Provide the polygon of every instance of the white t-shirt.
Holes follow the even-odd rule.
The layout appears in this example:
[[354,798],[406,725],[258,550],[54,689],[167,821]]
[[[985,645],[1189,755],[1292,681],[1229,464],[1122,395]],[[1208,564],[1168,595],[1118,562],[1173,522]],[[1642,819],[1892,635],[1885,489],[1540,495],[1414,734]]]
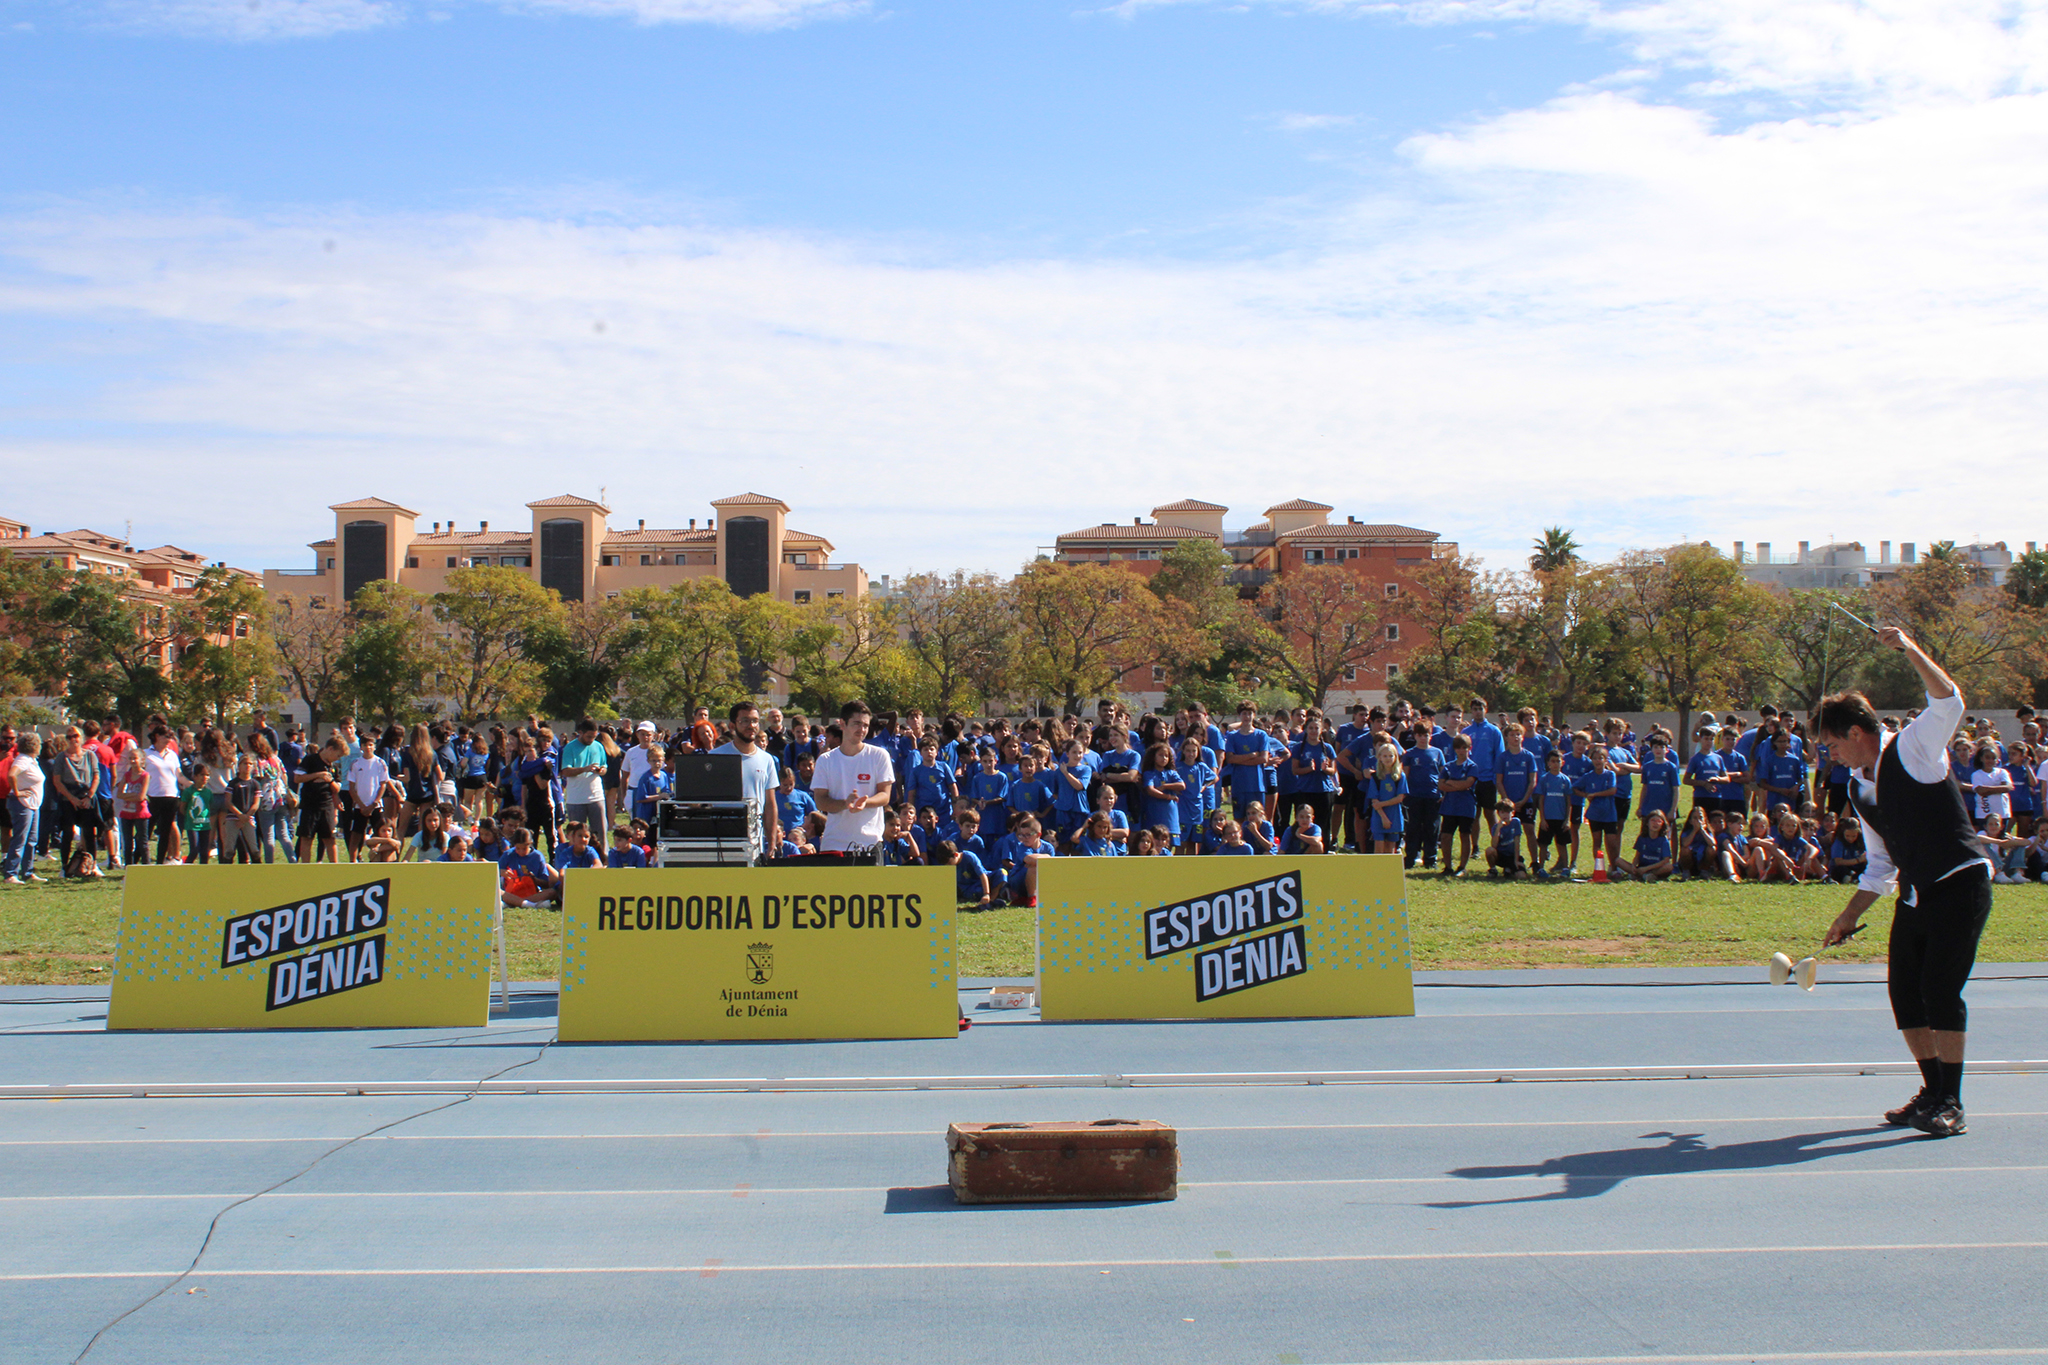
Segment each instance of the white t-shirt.
[[143,751],[143,759],[147,777],[146,796],[150,798],[177,797],[181,795],[181,771],[178,754],[175,749],[158,750],[153,747]]
[[645,746],[636,744],[623,754],[621,774],[621,788],[629,806],[640,779],[648,770],[650,762],[649,752]]
[[388,780],[388,768],[384,760],[372,754],[366,754],[356,759],[349,771],[349,782],[358,800],[365,806],[374,807],[378,804],[383,787]]
[[13,798],[32,812],[42,806],[45,782],[45,776],[37,758],[24,754],[17,754],[9,770],[13,783]]
[[1980,819],[1996,816],[2009,822],[2011,815],[2011,797],[2013,782],[2011,774],[2002,768],[1996,768],[1990,771],[1976,770],[1969,775],[1976,792],[1976,816]]
[[[817,758],[810,788],[813,794],[844,800],[857,793],[868,797],[893,781],[893,771],[888,752],[872,744],[865,744],[851,757],[837,746]],[[845,810],[829,813],[818,846],[821,851],[839,851],[878,844],[882,838],[887,804],[878,802],[858,810]]]

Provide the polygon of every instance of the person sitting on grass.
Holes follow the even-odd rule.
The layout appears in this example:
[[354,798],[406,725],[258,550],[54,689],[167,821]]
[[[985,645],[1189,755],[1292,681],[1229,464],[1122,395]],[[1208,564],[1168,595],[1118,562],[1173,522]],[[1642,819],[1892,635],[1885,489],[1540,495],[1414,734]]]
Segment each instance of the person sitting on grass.
[[1830,848],[1829,868],[1832,879],[1839,883],[1852,884],[1860,880],[1867,867],[1868,850],[1863,838],[1861,821],[1852,815],[1844,815],[1837,822]]
[[1155,856],[1173,856],[1177,851],[1177,840],[1173,832],[1166,825],[1151,825],[1149,829],[1153,837]]
[[1108,812],[1098,811],[1091,815],[1079,838],[1073,842],[1079,856],[1105,857],[1118,857],[1126,855],[1126,847],[1111,837],[1113,831]]
[[1253,848],[1244,840],[1242,828],[1237,821],[1228,818],[1228,811],[1220,811],[1225,816],[1221,826],[1221,841],[1215,850],[1216,855],[1227,856],[1248,856],[1253,854]]
[[1127,842],[1127,856],[1138,857],[1149,857],[1154,852],[1152,836],[1149,830],[1141,828],[1130,836]]
[[468,838],[459,832],[449,834],[445,858],[445,862],[460,863],[475,861],[471,856]]
[[1052,842],[1044,838],[1038,818],[1027,814],[1019,818],[1002,857],[1001,869],[1006,895],[1011,904],[1037,907],[1039,862],[1056,856]]
[[898,811],[892,810],[885,813],[882,843],[882,861],[884,866],[922,866],[926,862],[916,842],[906,833],[902,816]]
[[399,861],[404,846],[393,834],[394,825],[391,816],[380,808],[372,817],[370,834],[365,838],[362,846],[363,860],[372,863],[394,863]]
[[[1571,819],[1575,788],[1571,779],[1563,773],[1564,754],[1553,748],[1544,758],[1544,773],[1537,779],[1535,804],[1539,821],[1533,863],[1533,876],[1538,880],[1546,880],[1553,875],[1569,880],[1572,876],[1571,837],[1574,825]],[[1543,865],[1546,848],[1553,845],[1556,850],[1555,866],[1547,873]]]
[[1797,865],[1788,855],[1773,832],[1771,818],[1762,812],[1750,815],[1747,827],[1747,860],[1742,870],[1749,879],[1757,881],[1781,880],[1795,883],[1800,880]]
[[532,833],[522,825],[512,834],[512,848],[500,861],[501,892],[506,906],[514,908],[539,908],[547,905],[557,876],[533,846]]
[[932,862],[937,865],[950,865],[956,872],[956,898],[962,907],[974,910],[991,909],[994,904],[988,872],[976,854],[959,849],[953,841],[940,839],[931,846]]
[[1824,879],[1827,871],[1824,856],[1816,842],[1809,837],[1807,822],[1788,811],[1777,818],[1773,841],[1791,864],[1800,882]]
[[447,815],[439,805],[424,805],[419,810],[420,830],[408,842],[405,856],[414,861],[445,861],[448,840]]
[[1304,802],[1296,807],[1294,823],[1281,836],[1280,851],[1286,854],[1323,854],[1326,850],[1321,829],[1315,822],[1315,809]]
[[980,835],[981,820],[978,812],[971,809],[958,809],[955,818],[959,833],[952,841],[961,852],[973,852],[986,868],[992,866],[991,851],[986,841]]
[[648,865],[644,851],[632,842],[632,831],[622,824],[611,830],[612,847],[607,854],[606,864],[608,868],[644,868]]
[[1521,820],[1517,814],[1515,805],[1507,801],[1496,802],[1494,840],[1485,852],[1489,878],[1505,877],[1511,880],[1523,867],[1522,841],[1524,832]]
[[1108,813],[1112,828],[1111,838],[1127,846],[1133,830],[1125,812],[1119,808],[1119,795],[1115,788],[1107,784],[1103,784],[1097,788],[1095,808],[1092,813]]
[[476,839],[471,851],[476,858],[483,861],[499,862],[513,850],[510,841],[501,836],[496,821],[488,816],[478,820]]
[[1995,814],[1985,817],[1983,845],[1995,868],[1993,880],[1999,884],[2016,884],[2026,879],[2026,855],[2031,841],[2010,834],[2003,818]]
[[1721,875],[1728,881],[1739,883],[1748,865],[1748,841],[1744,833],[1743,817],[1738,813],[1716,811],[1710,815],[1710,826],[1716,837],[1716,863]]
[[1690,810],[1677,842],[1675,881],[1689,877],[1702,879],[1708,876],[1714,861],[1715,844],[1710,828],[1705,808],[1697,803]]
[[564,874],[571,869],[600,868],[604,866],[604,857],[591,845],[588,825],[581,821],[568,821],[561,827],[562,839],[555,847],[553,860],[555,876],[547,898],[556,905],[560,904],[566,882]]
[[1634,843],[1634,859],[1618,861],[1617,866],[1621,872],[1639,881],[1653,882],[1670,875],[1674,865],[1671,842],[1668,836],[1670,826],[1668,818],[1662,808],[1649,809]]
[[1240,822],[1241,832],[1256,854],[1263,855],[1275,853],[1277,848],[1273,827],[1265,816],[1265,807],[1262,801],[1254,800],[1246,803],[1245,816]]

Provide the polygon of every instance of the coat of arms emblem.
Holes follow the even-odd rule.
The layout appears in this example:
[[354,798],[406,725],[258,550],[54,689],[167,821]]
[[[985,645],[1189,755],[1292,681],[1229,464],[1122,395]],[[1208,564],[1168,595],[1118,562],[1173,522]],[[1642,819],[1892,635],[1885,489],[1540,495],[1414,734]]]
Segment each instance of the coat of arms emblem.
[[748,982],[757,985],[767,984],[772,978],[774,965],[772,944],[767,943],[748,944],[745,955],[745,969]]

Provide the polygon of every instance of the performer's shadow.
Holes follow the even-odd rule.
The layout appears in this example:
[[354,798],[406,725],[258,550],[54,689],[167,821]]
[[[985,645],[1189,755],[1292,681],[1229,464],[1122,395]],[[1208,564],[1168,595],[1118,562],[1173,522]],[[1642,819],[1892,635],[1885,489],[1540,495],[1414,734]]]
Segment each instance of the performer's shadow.
[[[1667,1139],[1661,1147],[1627,1148],[1571,1154],[1533,1164],[1457,1168],[1447,1173],[1467,1181],[1537,1176],[1562,1178],[1563,1187],[1540,1194],[1498,1199],[1431,1202],[1426,1207],[1448,1209],[1592,1198],[1606,1193],[1629,1179],[1666,1175],[1696,1175],[1795,1165],[1920,1141],[1917,1135],[1871,1136],[1871,1129],[1862,1128],[1715,1145],[1706,1144],[1701,1135],[1658,1132],[1644,1134],[1643,1139]],[[1865,1139],[1836,1145],[1823,1145],[1842,1138]]]

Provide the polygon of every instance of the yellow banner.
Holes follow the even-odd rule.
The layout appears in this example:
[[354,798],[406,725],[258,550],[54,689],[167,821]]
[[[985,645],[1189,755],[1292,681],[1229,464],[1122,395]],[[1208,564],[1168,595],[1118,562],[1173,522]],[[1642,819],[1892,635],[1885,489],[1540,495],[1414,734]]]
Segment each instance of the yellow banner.
[[483,1025],[489,1023],[490,947],[498,879],[491,864],[357,864],[140,866],[126,872],[108,1029],[439,1027]]
[[1414,1007],[1403,872],[1397,855],[1060,859],[1039,863],[1039,958],[1041,1015],[1045,1020],[1413,1015]]
[[566,1041],[893,1038],[957,1036],[958,1004],[954,952],[955,883],[951,868],[681,868],[654,870],[580,870],[567,873],[558,1037]]

